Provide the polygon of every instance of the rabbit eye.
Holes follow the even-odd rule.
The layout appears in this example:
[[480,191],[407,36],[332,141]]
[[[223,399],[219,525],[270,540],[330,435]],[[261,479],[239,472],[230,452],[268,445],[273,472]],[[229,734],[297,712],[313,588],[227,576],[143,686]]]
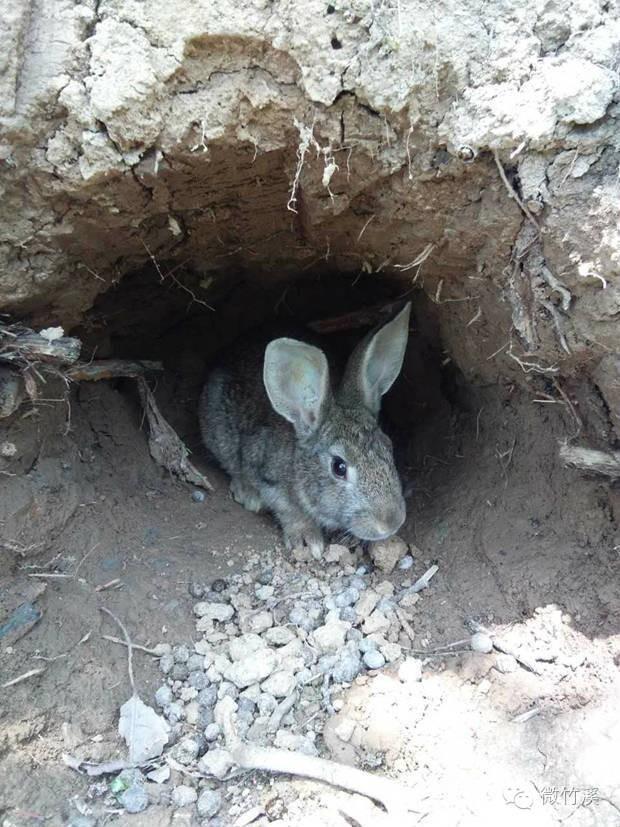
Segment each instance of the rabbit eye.
[[342,479],[345,479],[347,475],[347,465],[345,461],[339,456],[334,456],[332,459],[332,471],[335,476]]

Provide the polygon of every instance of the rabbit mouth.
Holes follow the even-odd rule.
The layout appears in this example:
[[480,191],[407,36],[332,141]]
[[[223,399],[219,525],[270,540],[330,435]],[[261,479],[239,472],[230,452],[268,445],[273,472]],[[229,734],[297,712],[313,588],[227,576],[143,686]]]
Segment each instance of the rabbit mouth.
[[404,514],[397,519],[387,524],[377,522],[371,525],[367,524],[358,526],[353,526],[351,530],[360,540],[375,542],[385,540],[394,535],[401,527],[405,519]]

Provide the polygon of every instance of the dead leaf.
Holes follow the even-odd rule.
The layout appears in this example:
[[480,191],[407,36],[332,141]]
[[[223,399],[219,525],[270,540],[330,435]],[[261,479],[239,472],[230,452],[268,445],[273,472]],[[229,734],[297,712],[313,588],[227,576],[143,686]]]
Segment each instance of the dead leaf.
[[145,704],[138,696],[134,695],[120,708],[120,718],[118,728],[119,733],[124,739],[129,749],[129,763],[139,765],[160,755],[168,741],[170,728],[167,722],[150,707]]

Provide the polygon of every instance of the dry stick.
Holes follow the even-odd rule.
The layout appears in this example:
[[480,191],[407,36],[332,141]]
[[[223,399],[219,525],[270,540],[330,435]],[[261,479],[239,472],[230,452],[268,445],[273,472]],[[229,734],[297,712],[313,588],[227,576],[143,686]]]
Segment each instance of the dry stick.
[[506,188],[510,197],[515,200],[522,211],[540,235],[540,228],[535,218],[519,196],[516,191],[507,178],[506,173],[500,160],[499,155],[495,148],[493,152],[494,159],[500,175],[500,177]]
[[125,639],[125,643],[127,647],[128,655],[128,674],[133,696],[137,695],[136,691],[133,670],[133,650],[134,646],[128,633],[126,628],[119,618],[108,609],[104,607],[100,607],[100,610],[106,614],[118,625],[122,632]]
[[14,686],[31,677],[33,677],[45,672],[45,667],[41,667],[39,668],[33,669],[17,677],[2,684],[0,688],[5,689]]
[[394,780],[320,758],[277,748],[261,747],[241,741],[235,730],[230,712],[223,721],[223,725],[226,744],[235,763],[243,769],[267,771],[311,778],[363,795],[377,801],[383,805],[391,817],[398,819],[395,823],[403,824],[409,810],[406,801],[410,794],[408,790]]
[[559,455],[564,464],[570,467],[574,467],[588,473],[595,473],[615,479],[620,479],[620,452],[605,452],[580,446],[571,446],[565,443],[560,446]]
[[[139,650],[156,657],[161,657],[161,652],[149,648],[139,644],[132,643],[131,644],[131,649]],[[108,635],[102,635],[102,638],[111,642],[113,642],[127,647],[127,642],[118,638],[114,636]]]

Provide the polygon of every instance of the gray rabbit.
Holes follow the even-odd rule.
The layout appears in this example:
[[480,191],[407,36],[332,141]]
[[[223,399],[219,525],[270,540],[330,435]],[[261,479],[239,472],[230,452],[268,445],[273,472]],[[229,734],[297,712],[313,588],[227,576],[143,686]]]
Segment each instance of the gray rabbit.
[[270,510],[281,524],[287,548],[306,546],[319,559],[324,549],[323,530],[345,532],[362,540],[382,540],[394,534],[403,524],[406,512],[400,481],[395,467],[391,442],[377,425],[382,397],[395,381],[401,369],[408,337],[410,309],[409,302],[394,319],[362,339],[350,356],[340,382],[333,388],[326,354],[317,347],[292,338],[276,338],[264,346],[241,347],[209,375],[199,403],[200,426],[206,446],[231,477],[231,496],[250,511]]

